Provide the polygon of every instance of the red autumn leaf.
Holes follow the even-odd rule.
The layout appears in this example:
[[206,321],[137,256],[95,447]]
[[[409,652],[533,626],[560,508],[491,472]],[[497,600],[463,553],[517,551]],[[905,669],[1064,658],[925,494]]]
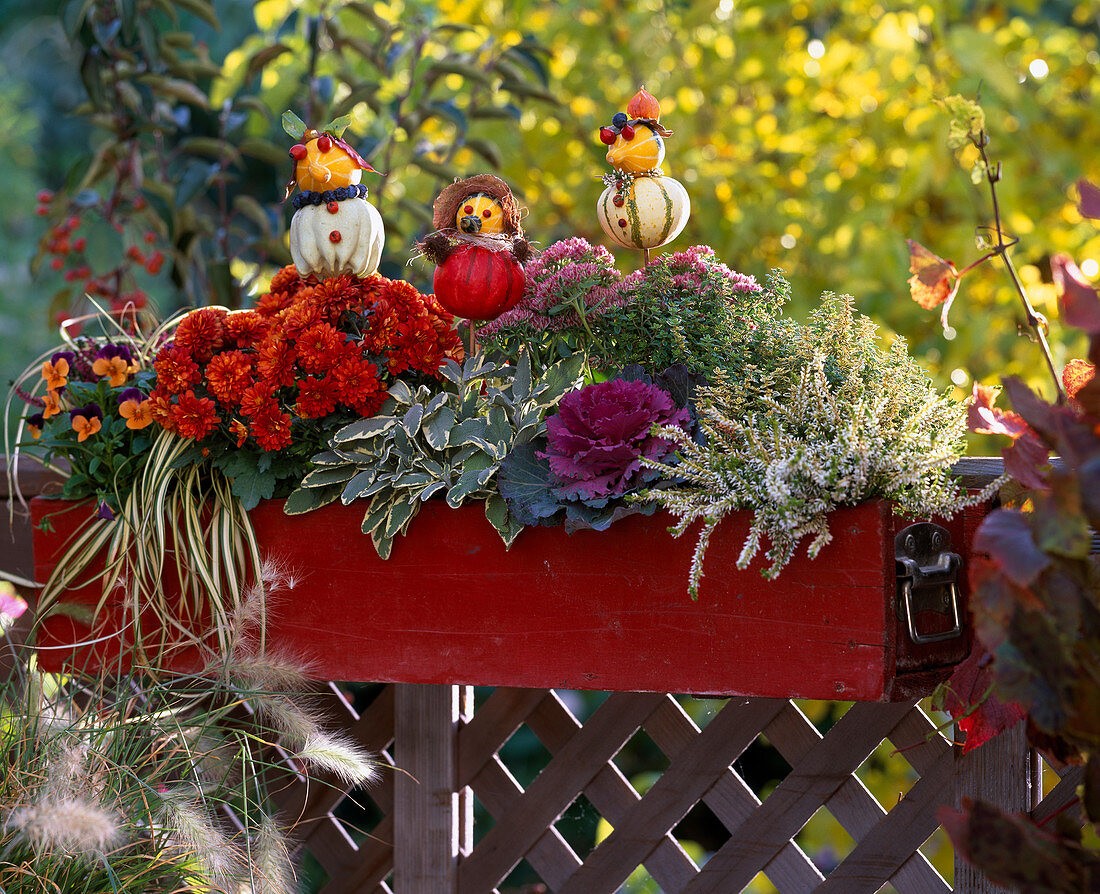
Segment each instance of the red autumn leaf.
[[1052,257],[1051,264],[1054,283],[1060,290],[1060,299],[1063,320],[1067,325],[1079,328],[1090,334],[1100,334],[1100,297],[1071,258],[1067,254],[1059,253]]
[[360,154],[344,140],[340,138],[333,137],[335,144],[344,150],[361,169],[373,173],[380,173],[364,160]]
[[1010,446],[1002,449],[1005,473],[1030,490],[1037,491],[1046,491],[1050,488],[1048,476],[1049,449],[1035,433],[1029,429],[1024,434],[1014,440]]
[[1079,209],[1082,215],[1094,219],[1100,219],[1100,188],[1086,180],[1082,179],[1077,182],[1080,199]]
[[1063,368],[1062,381],[1068,396],[1071,400],[1075,399],[1079,391],[1094,378],[1096,369],[1092,364],[1080,359],[1073,359]]
[[1019,437],[1028,430],[1027,423],[1015,412],[1002,410],[993,405],[1000,390],[993,386],[985,386],[975,382],[974,388],[968,408],[968,429],[974,433],[1006,435],[1014,439]]
[[909,248],[910,260],[909,268],[912,275],[908,280],[912,298],[923,308],[930,309],[944,305],[941,315],[941,321],[946,329],[947,313],[958,289],[959,277],[956,267],[952,262],[943,259],[913,240],[906,240]]
[[1032,583],[1050,563],[1050,558],[1037,547],[1026,515],[1014,509],[998,509],[986,516],[975,534],[974,548],[989,555],[999,566],[1002,572],[1017,586],[1025,587]]
[[960,730],[966,734],[963,752],[968,752],[1019,723],[1026,716],[1023,708],[1018,702],[1003,702],[991,692],[993,683],[992,658],[980,645],[976,645],[968,658],[957,667],[946,685],[942,706],[956,721]]

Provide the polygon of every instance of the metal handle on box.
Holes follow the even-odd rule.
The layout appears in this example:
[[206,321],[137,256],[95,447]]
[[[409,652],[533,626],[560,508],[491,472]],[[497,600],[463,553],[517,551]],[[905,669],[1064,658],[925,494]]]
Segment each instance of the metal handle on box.
[[[931,523],[918,523],[907,527],[897,534],[895,541],[898,595],[898,611],[904,617],[908,634],[913,643],[923,645],[957,638],[963,634],[963,629],[958,584],[958,573],[962,563],[959,555],[950,551],[950,535],[946,529]],[[916,627],[916,614],[921,611],[933,611],[949,616],[953,623],[951,629],[934,633],[922,633]]]

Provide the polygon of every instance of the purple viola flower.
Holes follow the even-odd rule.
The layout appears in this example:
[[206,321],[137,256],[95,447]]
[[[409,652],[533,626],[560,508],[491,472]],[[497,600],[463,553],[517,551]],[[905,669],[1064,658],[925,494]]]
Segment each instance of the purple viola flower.
[[687,430],[691,413],[685,408],[678,408],[669,393],[660,387],[643,382],[615,379],[589,385],[562,398],[557,415],[547,419],[548,449],[538,455],[548,460],[551,472],[562,482],[559,491],[562,496],[587,500],[620,496],[657,478],[660,473],[643,467],[641,459],[662,460],[676,449],[675,443],[650,433],[654,425],[671,425]]
[[112,520],[116,517],[108,504],[104,501],[100,501],[97,511],[97,517],[106,520]]
[[26,425],[39,429],[43,429],[46,421],[43,413],[37,413],[26,417]]
[[139,403],[145,400],[146,396],[140,389],[132,387],[123,390],[118,396],[118,402],[120,405],[128,401],[132,401]]
[[83,407],[79,407],[75,408],[70,411],[70,420],[74,422],[77,416],[81,416],[89,420],[93,418],[103,420],[103,412],[99,405],[93,402]]
[[109,343],[101,347],[95,354],[95,359],[109,359],[120,358],[130,364],[133,360],[133,354],[129,346]]
[[51,355],[51,364],[56,367],[59,361],[63,359],[72,366],[76,356],[73,351],[60,351]]

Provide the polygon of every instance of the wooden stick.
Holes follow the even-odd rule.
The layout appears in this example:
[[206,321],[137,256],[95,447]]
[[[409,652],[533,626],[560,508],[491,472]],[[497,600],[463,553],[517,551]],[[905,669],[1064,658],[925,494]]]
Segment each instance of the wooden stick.
[[477,351],[476,333],[474,321],[469,319],[468,338],[468,342],[466,350],[467,357],[474,355]]
[[644,266],[648,266],[650,262],[650,248],[643,248],[642,250],[643,252]]

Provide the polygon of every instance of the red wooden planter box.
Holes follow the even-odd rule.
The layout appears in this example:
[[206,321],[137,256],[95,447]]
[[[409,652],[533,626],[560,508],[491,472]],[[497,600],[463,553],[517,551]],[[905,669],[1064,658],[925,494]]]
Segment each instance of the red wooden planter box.
[[[284,562],[300,581],[294,591],[269,607],[268,639],[272,646],[310,660],[316,679],[493,685],[855,700],[901,699],[929,692],[970,649],[967,632],[944,642],[913,644],[898,616],[893,533],[901,524],[886,501],[836,511],[831,518],[832,542],[812,561],[801,551],[775,582],[761,579],[758,562],[744,572],[733,567],[749,526],[747,513],[726,519],[711,540],[698,601],[686,593],[688,566],[696,540],[690,533],[676,541],[667,534],[668,516],[630,517],[601,532],[566,533],[560,528],[530,528],[506,551],[477,504],[452,510],[440,501],[427,504],[383,562],[359,527],[365,507],[333,505],[305,516],[285,517],[281,501],[266,501],[251,515],[263,552]],[[53,515],[64,503],[34,500],[34,521],[52,514],[53,532],[35,531],[35,572],[43,582],[83,514]],[[66,618],[53,618],[39,636],[44,667],[57,670],[73,657],[61,647],[90,633]],[[949,522],[953,550],[966,557],[979,511]],[[918,618],[922,629],[937,629],[944,617],[932,611]],[[99,593],[74,591],[73,600],[94,602]],[[960,580],[965,612],[965,568]]]

